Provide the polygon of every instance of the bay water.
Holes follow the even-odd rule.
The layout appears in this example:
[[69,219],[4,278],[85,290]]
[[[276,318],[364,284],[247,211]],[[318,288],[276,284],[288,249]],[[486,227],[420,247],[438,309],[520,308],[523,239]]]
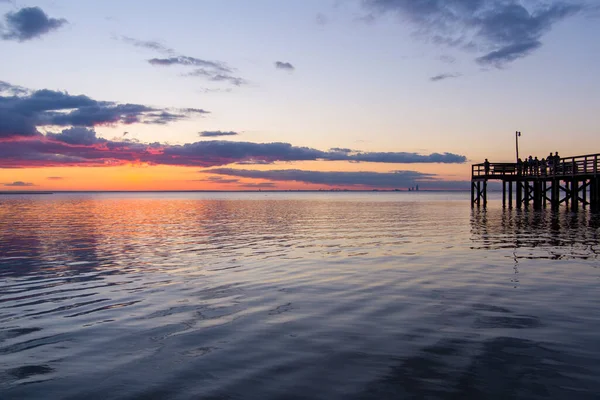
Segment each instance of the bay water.
[[600,216],[589,211],[504,209],[494,194],[487,209],[470,209],[469,193],[435,192],[357,192],[257,193],[70,193],[0,196],[0,399],[153,399],[474,399],[600,399]]

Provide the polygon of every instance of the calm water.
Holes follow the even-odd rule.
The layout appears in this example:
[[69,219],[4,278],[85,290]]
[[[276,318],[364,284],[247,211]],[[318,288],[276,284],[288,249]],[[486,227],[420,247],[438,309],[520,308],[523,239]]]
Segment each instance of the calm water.
[[42,398],[105,399],[154,398],[261,399],[509,398],[600,399],[600,217],[591,213],[503,211],[496,199],[486,211],[471,211],[467,194],[383,193],[298,193],[188,194],[68,194],[0,197],[0,399]]

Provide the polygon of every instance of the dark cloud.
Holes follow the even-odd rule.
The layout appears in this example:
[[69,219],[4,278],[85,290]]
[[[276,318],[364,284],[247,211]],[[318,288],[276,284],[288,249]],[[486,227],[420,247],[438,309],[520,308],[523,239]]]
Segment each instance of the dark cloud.
[[[113,102],[95,100],[83,95],[72,95],[68,93],[44,89],[32,91],[0,81],[0,138],[23,136],[35,136],[40,134],[37,128],[41,126],[78,126],[91,127],[99,125],[143,123],[160,125],[188,118],[195,114],[205,114],[209,111],[195,108],[189,108],[173,110],[155,108],[137,104],[120,104]],[[8,92],[9,96],[1,95]]]
[[345,157],[338,158],[332,157],[331,159],[337,159],[360,162],[398,163],[463,163],[467,161],[465,156],[449,153],[433,153],[429,155],[422,155],[417,153],[399,152],[365,152],[345,156]]
[[126,43],[128,43],[134,46],[147,49],[166,54],[171,55],[175,54],[174,50],[156,41],[145,41],[125,36],[121,36],[119,39]]
[[231,131],[204,131],[197,133],[202,137],[213,137],[230,136],[234,136],[239,135],[239,133]]
[[275,67],[278,69],[286,70],[291,71],[295,70],[295,68],[291,63],[287,62],[276,61],[275,63]]
[[214,177],[209,177],[205,179],[194,180],[194,181],[199,182],[204,182],[217,183],[226,184],[235,183],[239,182],[239,179],[235,178],[225,178],[218,176],[212,176]]
[[505,63],[514,61],[527,55],[541,46],[541,42],[535,41],[534,42],[524,43],[518,43],[514,45],[504,47],[498,50],[489,53],[476,59],[477,62],[482,65],[493,65],[497,67],[502,67]]
[[82,127],[72,127],[58,133],[38,134],[33,137],[7,137],[0,142],[0,168],[11,168],[45,166],[66,166],[71,165],[106,166],[137,162],[160,165],[197,166],[204,167],[219,166],[237,163],[252,164],[269,164],[275,162],[310,161],[314,160],[389,163],[462,163],[467,160],[464,156],[448,153],[433,153],[428,155],[400,152],[356,152],[350,153],[326,151],[305,147],[292,146],[288,143],[262,143],[219,141],[202,141],[180,145],[173,145],[157,143],[142,143],[135,140],[99,138],[93,130]]
[[234,164],[241,165],[271,165],[275,163],[274,161],[260,160],[255,160],[249,159],[251,160],[246,160],[237,162]]
[[66,129],[59,133],[47,133],[46,137],[62,142],[74,145],[92,145],[96,144],[100,142],[106,142],[106,140],[104,139],[97,138],[95,130],[88,129],[83,127],[74,127],[69,129]]
[[175,66],[194,67],[193,71],[181,74],[182,76],[195,77],[201,77],[213,82],[224,82],[236,86],[240,86],[248,83],[245,79],[233,75],[234,69],[230,67],[225,63],[220,61],[212,61],[184,55],[177,55],[173,49],[169,48],[158,42],[152,41],[143,41],[121,35],[120,39],[125,42],[135,46],[152,50],[168,55],[170,57],[160,58],[156,57],[147,60],[148,63],[154,66],[165,67]]
[[347,148],[336,148],[338,147],[329,149],[330,152],[334,152],[349,153],[355,152],[354,150]]
[[264,189],[262,188],[270,189],[274,189],[276,188],[276,184],[271,182],[262,182],[258,183],[247,183],[240,185],[242,187],[256,189]]
[[445,73],[443,74],[437,75],[430,78],[431,81],[435,82],[451,78],[461,77],[461,74],[453,73]]
[[246,170],[227,168],[219,168],[202,171],[206,173],[217,174],[242,178],[260,179],[283,182],[298,182],[331,186],[380,188],[387,189],[400,189],[414,186],[418,184],[422,189],[468,189],[470,182],[462,181],[442,181],[432,174],[428,174],[415,171],[400,171],[384,173],[372,172],[309,171],[296,169],[288,170],[272,170],[268,171]]
[[2,185],[9,187],[25,187],[36,186],[32,183],[20,181],[14,181],[16,182],[9,183],[5,183]]
[[209,114],[210,112],[203,109],[193,108],[182,108],[184,109],[179,109],[180,112],[191,114]]
[[403,19],[413,23],[417,28],[417,34],[434,43],[484,53],[475,60],[481,65],[501,67],[527,55],[541,46],[541,39],[556,23],[585,9],[583,3],[558,0],[523,2],[519,0],[426,0],[419,1],[410,0],[363,0],[363,4],[374,13],[396,13]]
[[56,176],[53,176],[45,178],[48,180],[55,180],[53,181],[59,180],[63,180],[64,178],[65,177]]
[[[436,175],[423,173],[415,171],[398,171],[385,173],[371,172],[340,172],[292,170],[276,170],[266,171],[242,170],[227,168],[220,168],[203,171],[203,172],[243,178],[262,179],[283,182],[298,182],[338,187],[370,188],[391,189],[405,189],[416,185],[425,190],[468,190],[470,186],[470,181],[446,181],[439,179]],[[270,188],[275,184],[268,183]]]
[[[167,122],[185,118],[181,114],[175,119],[175,115],[167,112],[161,112],[157,113],[158,109],[136,104],[116,104],[114,105],[104,105],[84,106],[68,112],[51,112],[45,113],[45,117],[39,121],[45,125],[66,126],[73,125],[90,127],[100,125],[115,124],[119,123],[126,124],[138,123],[140,122],[154,124],[165,124]],[[172,118],[164,117],[163,113],[172,116]]]
[[207,68],[216,71],[227,73],[231,73],[233,71],[223,63],[215,61],[209,61],[187,56],[176,56],[178,57],[162,58],[157,58],[149,59],[148,61],[151,65],[160,66],[171,66],[175,65],[192,66]]
[[29,92],[26,88],[19,86],[9,84],[8,82],[0,81],[0,94],[5,93],[16,96],[17,95],[23,95],[28,93]]
[[10,40],[25,41],[40,37],[49,32],[57,29],[68,22],[64,19],[49,18],[47,14],[39,7],[26,7],[14,12],[8,12],[4,17],[6,22],[7,30],[0,36],[5,40]]
[[143,123],[150,124],[165,125],[169,123],[178,121],[186,118],[186,116],[182,114],[178,114],[166,111],[162,111],[162,112],[146,114]]

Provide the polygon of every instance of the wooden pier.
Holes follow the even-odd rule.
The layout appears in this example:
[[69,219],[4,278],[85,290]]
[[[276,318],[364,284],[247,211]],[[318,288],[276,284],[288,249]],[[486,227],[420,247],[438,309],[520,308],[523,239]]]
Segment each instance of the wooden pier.
[[553,160],[548,165],[539,163],[533,165],[525,163],[496,163],[486,162],[472,165],[471,198],[472,207],[487,206],[487,194],[488,180],[499,180],[502,184],[502,203],[503,207],[527,208],[531,206],[535,209],[542,209],[549,205],[556,210],[562,203],[575,212],[580,206],[589,207],[593,210],[600,210],[600,181],[597,176],[600,171],[600,154],[587,155],[561,158]]

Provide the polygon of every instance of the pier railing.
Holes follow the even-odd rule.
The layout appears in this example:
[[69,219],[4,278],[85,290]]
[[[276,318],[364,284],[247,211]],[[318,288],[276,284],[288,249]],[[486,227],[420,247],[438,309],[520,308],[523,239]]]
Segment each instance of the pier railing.
[[560,158],[556,165],[552,162],[544,164],[540,162],[533,165],[522,163],[481,163],[472,165],[472,178],[487,179],[500,179],[529,178],[541,177],[546,178],[550,177],[559,178],[596,175],[600,172],[600,154],[594,154]]

